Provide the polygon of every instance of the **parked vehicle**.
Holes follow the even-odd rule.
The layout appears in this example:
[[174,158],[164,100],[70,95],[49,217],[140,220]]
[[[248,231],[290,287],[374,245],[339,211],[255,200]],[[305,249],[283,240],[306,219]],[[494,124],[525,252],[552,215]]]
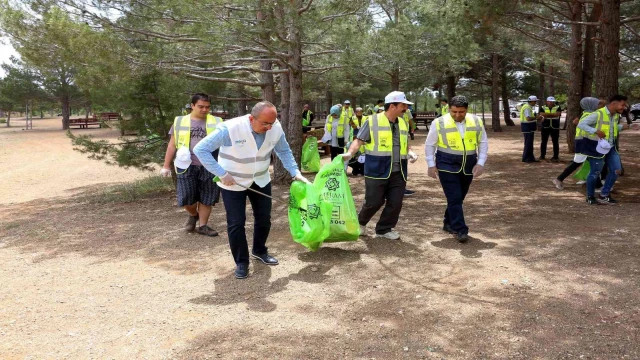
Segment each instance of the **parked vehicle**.
[[631,105],[629,112],[629,120],[632,121],[636,121],[636,120],[640,119],[640,103],[636,103],[638,104]]

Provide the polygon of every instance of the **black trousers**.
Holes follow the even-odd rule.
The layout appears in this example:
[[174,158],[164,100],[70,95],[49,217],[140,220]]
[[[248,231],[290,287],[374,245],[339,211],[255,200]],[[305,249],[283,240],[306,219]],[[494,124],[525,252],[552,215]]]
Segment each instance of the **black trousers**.
[[348,163],[348,166],[352,168],[352,175],[364,175],[364,164],[355,161]]
[[545,159],[547,149],[547,145],[549,137],[551,137],[553,150],[553,159],[558,159],[559,153],[559,138],[560,130],[549,127],[550,128],[542,128],[541,133],[540,157]]
[[359,224],[365,226],[384,204],[384,208],[375,228],[376,234],[384,234],[390,232],[397,224],[402,207],[406,182],[403,177],[401,171],[392,172],[388,179],[377,179],[365,178],[365,201],[359,214]]
[[465,222],[463,211],[463,203],[473,179],[473,175],[464,175],[462,172],[458,173],[449,173],[442,171],[438,172],[440,182],[447,200],[447,207],[444,216],[444,225],[448,225],[459,234],[468,234],[468,228]]
[[332,160],[339,155],[343,154],[344,152],[344,148],[342,147],[335,147],[331,146],[331,160]]
[[[249,255],[248,246],[245,229],[246,215],[246,200],[248,196],[254,214],[253,253],[262,254],[267,252],[266,242],[270,231],[271,221],[270,222],[272,202],[271,199],[247,190],[241,191],[232,191],[221,188],[221,192],[227,216],[227,228],[230,248],[236,264],[244,263],[249,264]],[[263,189],[254,183],[251,188],[271,196],[271,184],[269,183]]]
[[563,181],[576,170],[582,166],[584,164],[572,161],[565,169],[557,178],[558,180],[562,182]]
[[533,132],[526,132],[528,133],[523,133],[524,139],[524,147],[523,151],[522,160],[524,162],[528,162],[533,161],[535,160],[534,151],[533,153],[534,143],[534,137],[535,133]]

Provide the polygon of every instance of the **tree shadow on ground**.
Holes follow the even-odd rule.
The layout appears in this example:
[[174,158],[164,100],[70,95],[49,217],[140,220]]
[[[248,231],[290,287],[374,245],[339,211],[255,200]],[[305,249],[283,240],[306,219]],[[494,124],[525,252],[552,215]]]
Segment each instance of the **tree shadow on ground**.
[[497,244],[493,242],[484,242],[478,238],[470,237],[466,243],[461,243],[453,237],[446,238],[439,241],[434,241],[430,244],[439,248],[453,250],[459,250],[461,255],[468,258],[478,258],[482,256],[481,250],[487,250],[495,248]]

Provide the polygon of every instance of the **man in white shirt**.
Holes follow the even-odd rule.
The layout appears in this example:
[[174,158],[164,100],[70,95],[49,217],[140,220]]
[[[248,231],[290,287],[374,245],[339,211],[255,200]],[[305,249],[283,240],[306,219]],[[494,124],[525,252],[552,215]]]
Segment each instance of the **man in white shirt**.
[[463,203],[474,176],[478,177],[482,175],[487,157],[488,147],[488,141],[484,125],[476,116],[467,113],[468,102],[465,96],[454,96],[449,103],[449,113],[434,120],[427,137],[425,145],[425,150],[428,167],[428,176],[440,180],[445,195],[447,199],[447,206],[444,216],[444,223],[443,230],[456,235],[459,242],[466,242],[469,238],[463,212]]

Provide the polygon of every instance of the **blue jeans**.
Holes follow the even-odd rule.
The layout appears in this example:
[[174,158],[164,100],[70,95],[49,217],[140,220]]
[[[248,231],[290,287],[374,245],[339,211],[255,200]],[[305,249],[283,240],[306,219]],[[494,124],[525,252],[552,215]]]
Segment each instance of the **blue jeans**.
[[600,175],[606,162],[609,171],[606,177],[605,182],[601,190],[601,196],[608,196],[619,175],[616,172],[621,170],[621,164],[619,155],[615,148],[613,148],[606,154],[604,158],[595,158],[589,157],[588,159],[590,166],[590,172],[587,178],[587,197],[594,197],[596,182],[600,180]]

